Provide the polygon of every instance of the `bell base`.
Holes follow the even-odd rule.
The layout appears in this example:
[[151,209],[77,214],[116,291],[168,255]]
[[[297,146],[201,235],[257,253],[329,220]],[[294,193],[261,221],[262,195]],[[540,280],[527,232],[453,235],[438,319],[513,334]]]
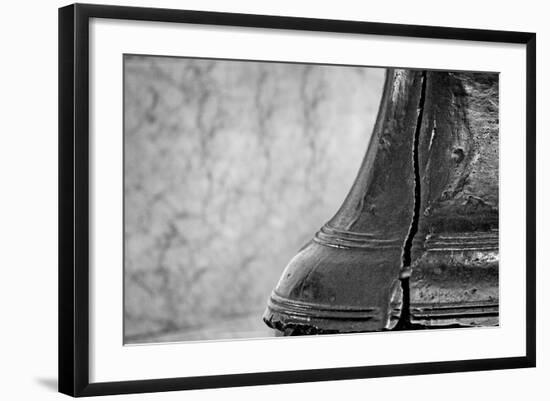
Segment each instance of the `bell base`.
[[397,322],[400,312],[401,302],[392,303],[392,312],[389,318],[384,316],[380,308],[337,307],[330,305],[324,305],[286,299],[273,293],[268,302],[268,306],[263,317],[264,322],[270,327],[287,335],[308,335],[367,332],[385,330],[394,326]]
[[478,304],[440,304],[436,305],[432,304],[415,304],[411,305],[410,314],[410,320],[411,324],[416,325],[426,326],[431,328],[448,326],[461,327],[499,326],[499,303],[480,303]]
[[380,331],[384,329],[380,324],[366,320],[360,321],[345,319],[332,319],[308,318],[301,321],[296,316],[279,314],[266,311],[263,318],[264,321],[269,327],[282,333],[286,336],[309,335],[331,334],[354,333]]
[[488,231],[480,231],[431,234],[417,244],[415,261],[412,267],[412,274],[410,278],[410,307],[411,323],[438,327],[450,325],[464,327],[495,326],[499,324],[499,264],[498,229]]

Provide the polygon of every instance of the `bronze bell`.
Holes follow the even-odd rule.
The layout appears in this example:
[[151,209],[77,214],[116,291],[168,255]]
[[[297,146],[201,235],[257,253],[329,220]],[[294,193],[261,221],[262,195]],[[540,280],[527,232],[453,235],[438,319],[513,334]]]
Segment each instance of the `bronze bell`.
[[288,335],[354,332],[455,324],[494,324],[498,316],[498,76],[494,74],[456,73],[388,69],[377,119],[366,154],[356,180],[339,211],[290,262],[270,298],[263,318],[267,325]]

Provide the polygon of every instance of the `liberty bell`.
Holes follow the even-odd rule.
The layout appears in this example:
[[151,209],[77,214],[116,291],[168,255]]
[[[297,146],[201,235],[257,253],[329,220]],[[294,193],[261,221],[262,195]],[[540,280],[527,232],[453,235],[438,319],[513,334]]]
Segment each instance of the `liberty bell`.
[[263,319],[268,326],[289,335],[360,332],[438,326],[498,324],[498,75],[483,73],[457,73],[394,69],[388,69],[377,119],[367,151],[353,186],[336,215],[324,225],[288,264],[270,297]]

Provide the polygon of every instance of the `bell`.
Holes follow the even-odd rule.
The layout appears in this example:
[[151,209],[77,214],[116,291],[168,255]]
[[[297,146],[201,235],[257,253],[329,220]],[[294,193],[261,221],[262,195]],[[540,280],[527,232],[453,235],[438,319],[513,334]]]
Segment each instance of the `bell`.
[[400,276],[403,270],[403,250],[414,218],[415,188],[413,151],[418,134],[417,127],[421,118],[425,93],[425,74],[420,71],[391,69],[386,72],[385,84],[377,119],[367,151],[355,181],[343,204],[334,217],[323,226],[289,263],[269,299],[264,319],[267,325],[288,335],[357,332],[390,329],[396,325],[401,314],[402,294]]
[[417,200],[418,231],[412,244],[410,269],[403,276],[410,274],[410,323],[427,326],[463,325],[498,325],[499,293],[498,289],[499,231],[499,205],[498,177],[499,157],[498,73],[463,73],[427,72],[425,101],[418,147],[417,189],[420,196]]

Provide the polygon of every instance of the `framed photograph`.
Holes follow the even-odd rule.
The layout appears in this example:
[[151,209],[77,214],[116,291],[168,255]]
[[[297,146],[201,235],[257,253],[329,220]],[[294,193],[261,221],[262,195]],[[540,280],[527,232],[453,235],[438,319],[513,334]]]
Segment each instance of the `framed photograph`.
[[535,363],[535,33],[529,33],[243,14],[78,4],[59,9],[59,391],[74,396],[82,396],[533,367]]

